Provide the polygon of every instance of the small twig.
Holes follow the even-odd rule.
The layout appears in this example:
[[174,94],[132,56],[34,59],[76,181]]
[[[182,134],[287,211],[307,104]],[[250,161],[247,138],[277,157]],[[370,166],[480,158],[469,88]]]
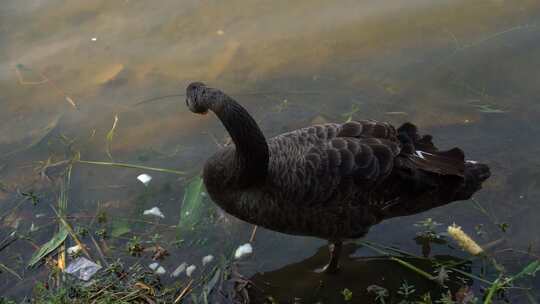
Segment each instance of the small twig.
[[[178,229],[174,226],[169,225],[165,224],[162,224],[147,220],[142,220],[124,217],[115,217],[116,220],[124,220],[129,222],[138,223],[143,223],[157,226],[164,229],[173,230]],[[96,215],[74,215],[68,216],[65,218],[74,219],[84,219],[93,218],[88,226],[91,227],[94,223],[97,213],[96,214]]]
[[20,280],[22,281],[23,280],[22,277],[13,270],[8,267],[5,265],[1,263],[0,264],[0,269],[2,269],[8,272],[19,279]]
[[93,260],[91,256],[84,245],[79,239],[69,223],[66,221],[64,217],[60,215],[56,209],[51,205],[51,207],[59,219],[76,243],[80,247],[83,252],[89,259]]
[[52,87],[61,95],[62,95],[67,102],[70,103],[71,106],[78,110],[79,110],[78,106],[75,103],[72,98],[71,98],[62,90],[50,79],[42,72],[40,71],[37,72],[43,77],[41,78],[46,79],[51,86]]
[[499,220],[493,215],[486,210],[478,201],[473,198],[471,198],[470,201],[473,202],[473,203],[477,209],[487,217],[495,224],[499,223]]
[[100,257],[105,266],[108,266],[108,264],[102,251],[101,248],[93,236],[93,235],[90,234],[91,241],[92,241],[96,249],[97,250]]
[[[25,81],[23,76],[20,71],[20,68],[25,66],[20,65],[16,65],[15,68],[19,83],[22,85],[38,85],[47,83],[58,93],[63,96],[66,101],[72,106],[76,109],[79,110],[78,106],[75,103],[72,98],[67,95],[64,91],[57,86],[55,82],[54,82],[49,78],[42,72],[38,70],[37,69],[37,73],[43,79],[37,82],[29,82]],[[26,68],[30,71],[32,69]]]
[[2,251],[9,246],[18,239],[16,232],[15,231],[10,234],[10,235],[0,242],[0,252]]
[[[323,92],[311,91],[282,91],[284,92],[276,91],[262,91],[260,92],[252,92],[240,93],[236,94],[232,93],[231,95],[242,96],[265,95],[274,95],[278,94],[289,95],[318,95]],[[184,97],[186,94],[171,94],[169,95],[165,95],[147,99],[138,102],[134,105],[135,107],[139,106],[143,104],[150,103],[156,101],[173,97]]]
[[163,99],[174,97],[181,97],[186,95],[184,94],[172,94],[168,95],[160,96],[148,99],[146,99],[136,103],[134,106],[139,106],[143,104],[152,102]]
[[[115,285],[118,282],[113,282],[102,288],[97,292],[90,297],[89,300],[90,300],[97,297],[98,296],[106,290]],[[129,273],[125,272],[118,277],[118,281],[120,281],[125,278],[128,274]]]
[[180,302],[184,296],[188,293],[194,280],[192,279],[191,279],[186,286],[182,291],[178,297],[176,298],[174,302],[175,304]]
[[253,241],[254,241],[258,226],[255,225],[253,228],[250,239],[249,238],[249,243],[253,243]]
[[20,73],[20,68],[17,64],[15,67],[15,71],[17,75],[19,84],[24,85],[36,85],[43,84],[49,81],[48,79],[42,78],[42,80],[34,82],[26,81],[25,81],[23,76],[21,72]]
[[118,114],[115,114],[113,124],[110,130],[107,134],[106,139],[106,152],[110,160],[112,161],[113,159],[111,152],[111,148],[115,132],[118,122],[119,121]]
[[392,257],[391,255],[390,260],[397,262],[403,266],[409,269],[426,278],[431,281],[437,282],[437,283],[442,285],[442,283],[433,276],[417,267],[403,260],[393,256]]
[[540,255],[534,254],[534,253],[523,250],[516,249],[512,248],[506,248],[494,252],[494,254],[499,254],[505,252],[513,252],[518,253],[529,256],[533,258],[540,259]]
[[[118,300],[121,302],[125,301],[128,302],[138,297],[140,293],[145,291],[140,289],[129,293],[123,297]],[[134,297],[134,296],[136,297],[131,299],[131,297]]]
[[105,186],[100,186],[88,187],[89,190],[93,190],[110,189],[120,189],[128,187],[127,185],[103,185]]
[[476,280],[480,282],[482,282],[488,285],[492,285],[494,282],[489,281],[485,279],[479,277],[470,273],[463,271],[457,268],[451,267],[447,268],[450,269],[455,272],[459,273],[464,276],[468,277],[471,279]]

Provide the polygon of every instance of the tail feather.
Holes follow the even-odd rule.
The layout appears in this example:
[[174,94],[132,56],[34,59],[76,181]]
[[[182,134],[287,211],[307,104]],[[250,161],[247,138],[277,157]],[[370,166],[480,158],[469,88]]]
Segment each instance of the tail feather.
[[395,169],[387,184],[381,186],[388,190],[389,204],[381,209],[380,219],[385,219],[394,217],[414,214],[447,204],[454,201],[470,199],[474,193],[481,189],[483,182],[490,177],[490,170],[487,165],[465,160],[463,151],[457,147],[446,151],[439,151],[433,143],[430,135],[420,136],[416,127],[412,124],[406,123],[398,129],[398,136],[403,148],[401,152],[394,160]]
[[434,144],[432,141],[432,136],[428,134],[421,136],[418,132],[418,128],[414,124],[410,123],[405,123],[398,128],[398,137],[403,145],[406,151],[409,150],[410,153],[419,150],[430,153],[438,152],[438,148]]
[[418,129],[413,123],[404,123],[398,130],[398,137],[402,145],[402,153],[405,159],[401,161],[407,165],[411,165],[418,169],[444,175],[456,175],[462,177],[465,169],[464,164],[464,154],[462,150],[458,148],[454,148],[446,151],[441,151],[433,144],[431,135],[420,136]]
[[465,167],[465,173],[463,186],[459,190],[456,194],[456,199],[463,200],[468,199],[476,192],[480,190],[484,181],[488,179],[491,175],[490,168],[485,164],[478,163],[474,162],[466,162]]

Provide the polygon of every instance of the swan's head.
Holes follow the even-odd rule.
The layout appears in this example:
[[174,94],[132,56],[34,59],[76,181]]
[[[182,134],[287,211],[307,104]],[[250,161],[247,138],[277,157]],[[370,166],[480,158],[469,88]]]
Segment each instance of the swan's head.
[[186,104],[191,111],[198,114],[206,114],[210,108],[212,110],[216,103],[221,100],[220,96],[224,94],[218,90],[213,88],[207,87],[204,83],[198,82],[194,82],[189,84],[186,90]]

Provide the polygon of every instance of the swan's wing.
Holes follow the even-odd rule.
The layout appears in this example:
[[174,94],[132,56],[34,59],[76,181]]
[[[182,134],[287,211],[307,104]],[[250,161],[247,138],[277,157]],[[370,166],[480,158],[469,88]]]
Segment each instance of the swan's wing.
[[398,166],[406,167],[412,170],[419,169],[443,175],[454,175],[462,177],[464,170],[464,154],[460,149],[456,148],[446,151],[441,151],[433,144],[431,135],[420,135],[416,126],[410,123],[405,123],[396,130],[393,126],[387,123],[368,120],[354,121],[343,124],[337,134],[337,137],[352,137],[362,139],[376,139],[397,144],[399,146],[401,154],[397,163]]
[[331,123],[316,125],[296,130],[281,135],[281,137],[298,137],[307,141],[307,143],[313,144],[318,141],[327,141],[339,137],[347,137],[361,139],[373,138],[384,139],[389,141],[398,143],[398,134],[395,128],[391,125],[389,123],[370,120],[361,120],[357,121],[351,121],[343,124]]
[[372,186],[388,176],[393,167],[394,159],[400,152],[400,147],[398,143],[386,139],[370,138],[336,137],[326,140],[321,140],[317,132],[312,133],[305,129],[298,131],[295,136],[289,135],[273,139],[270,146],[272,158],[270,164],[271,179],[276,187],[280,201],[294,202],[295,204],[310,205],[323,204],[330,201],[343,201],[337,196],[344,196],[363,191],[368,192]]
[[296,131],[297,144],[309,147],[303,156],[311,170],[320,174],[333,176],[335,175],[351,177],[361,181],[375,181],[386,175],[391,171],[394,159],[401,151],[401,143],[398,139],[398,134],[395,128],[388,123],[369,120],[362,120],[349,122],[342,124],[331,124],[317,125]]
[[276,137],[271,142],[271,179],[279,190],[282,201],[293,201],[297,203],[315,204],[331,200],[342,200],[335,195],[345,195],[373,191],[373,187],[384,181],[394,169],[405,179],[415,180],[416,169],[444,175],[463,176],[463,153],[458,149],[439,151],[433,144],[429,135],[419,137],[415,125],[405,124],[396,131],[390,124],[366,120],[350,122],[342,124],[324,124],[301,129]]
[[350,177],[357,181],[364,182],[374,182],[389,174],[392,169],[394,159],[400,152],[400,144],[386,139],[372,138],[337,137],[328,141],[324,145],[313,146],[306,154],[305,159],[309,167],[320,175],[326,175],[340,177]]
[[353,121],[345,123],[340,126],[340,130],[336,136],[339,137],[368,138],[372,138],[385,139],[392,142],[399,142],[398,138],[398,134],[395,128],[391,125],[389,123],[370,120],[362,120],[358,121]]

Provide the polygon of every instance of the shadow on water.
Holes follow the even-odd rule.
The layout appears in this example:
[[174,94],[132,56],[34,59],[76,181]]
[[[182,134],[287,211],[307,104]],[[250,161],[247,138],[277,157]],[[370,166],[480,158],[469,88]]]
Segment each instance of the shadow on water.
[[[429,280],[390,260],[388,256],[352,257],[343,258],[339,274],[332,275],[318,273],[314,271],[326,263],[328,256],[328,250],[326,246],[318,249],[314,255],[300,262],[288,265],[276,270],[255,275],[251,279],[255,286],[252,290],[252,295],[258,303],[271,298],[280,303],[345,303],[351,301],[355,303],[396,303],[402,300],[418,300],[420,295],[429,293],[433,301],[438,300],[450,290],[454,294],[460,290],[464,290],[473,282],[465,277],[457,279],[455,274],[450,275],[448,287],[443,289],[438,283]],[[471,263],[456,257],[444,256],[435,257],[442,263],[448,262],[457,263],[462,262],[460,269],[465,272],[471,272]],[[418,260],[405,258],[404,260],[413,263],[418,267],[430,273],[437,272],[429,262],[423,262]],[[344,257],[354,253],[359,245],[349,244],[344,247]],[[346,300],[345,290],[349,290],[352,294],[352,300]],[[413,291],[408,299],[402,295],[408,289]]]

